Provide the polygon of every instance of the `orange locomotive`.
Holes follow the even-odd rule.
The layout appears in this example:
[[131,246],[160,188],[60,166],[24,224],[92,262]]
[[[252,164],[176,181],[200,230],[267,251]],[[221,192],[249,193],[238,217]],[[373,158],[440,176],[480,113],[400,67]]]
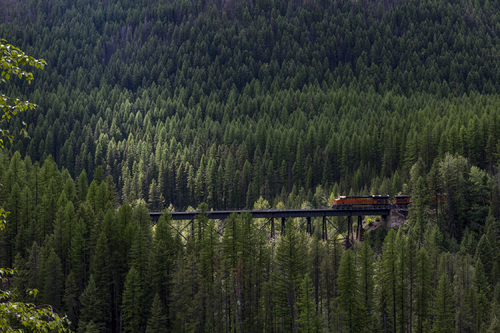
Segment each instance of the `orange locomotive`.
[[396,195],[393,200],[393,204],[400,206],[405,206],[409,205],[411,200],[411,196],[407,195]]
[[334,204],[334,208],[339,206],[343,206],[348,205],[354,207],[365,207],[383,205],[389,205],[389,195],[371,195],[367,196],[339,196],[339,198],[335,199]]
[[400,206],[405,206],[409,205],[411,200],[411,196],[407,195],[396,195],[391,203],[389,199],[389,195],[369,195],[367,196],[340,196],[334,200],[333,208],[339,208],[347,206],[352,207],[373,207],[383,205],[388,205],[392,204]]

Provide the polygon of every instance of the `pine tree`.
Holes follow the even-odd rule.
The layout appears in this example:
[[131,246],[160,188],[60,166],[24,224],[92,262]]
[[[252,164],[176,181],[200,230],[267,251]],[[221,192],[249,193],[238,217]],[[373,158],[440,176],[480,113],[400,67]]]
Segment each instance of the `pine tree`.
[[165,312],[165,310],[161,303],[160,296],[156,293],[152,303],[151,312],[151,316],[148,321],[146,329],[146,333],[165,333],[169,331],[168,326],[169,328],[168,319],[167,321],[168,316]]
[[488,282],[491,282],[493,265],[495,261],[494,257],[495,253],[493,249],[489,239],[486,234],[483,234],[478,243],[476,248],[475,255],[476,260],[480,260],[484,269],[484,273],[488,279]]
[[164,203],[162,202],[161,197],[161,193],[155,179],[153,179],[149,188],[148,195],[148,206],[151,211],[157,211],[161,210]]
[[409,264],[407,237],[402,233],[402,229],[399,229],[397,235],[396,246],[398,250],[396,264],[397,275],[396,280],[397,288],[396,292],[397,298],[397,314],[399,331],[403,332],[408,330],[408,320],[409,316],[407,310],[409,307],[408,300],[409,302],[409,283],[408,279],[409,271],[408,262]]
[[446,273],[441,274],[433,300],[433,310],[434,320],[432,328],[432,332],[455,332],[455,304],[454,297],[450,281]]
[[[113,293],[111,292],[112,288],[112,277],[110,260],[108,252],[108,238],[105,233],[101,233],[97,242],[95,249],[95,253],[92,260],[91,269],[91,276],[94,281],[92,286],[90,283],[90,278],[85,290],[90,287],[89,292],[92,292],[92,297],[98,298],[100,303],[101,308],[99,312],[103,311],[100,317],[98,318],[103,320],[95,321],[95,323],[103,326],[103,329],[108,330],[111,325],[112,309]],[[84,309],[83,300],[81,300],[82,304],[82,316]],[[92,318],[91,316],[85,323],[85,326]],[[79,328],[83,327],[79,323]],[[94,293],[98,295],[94,297]]]
[[470,255],[465,255],[460,259],[455,276],[454,291],[457,307],[457,317],[456,330],[467,332],[471,332],[475,330],[478,308],[478,294],[473,282],[473,277],[471,273],[474,269],[472,263]]
[[19,252],[14,259],[13,266],[17,271],[13,278],[12,285],[13,289],[20,300],[26,301],[28,294],[27,290],[29,286],[29,268],[27,260],[26,261]]
[[311,240],[311,242],[309,245],[309,252],[311,277],[314,287],[314,294],[315,308],[316,312],[319,312],[320,299],[321,277],[321,266],[323,259],[325,255],[324,250],[324,243],[320,241],[321,236],[319,228],[317,228],[314,235]]
[[263,281],[265,281],[269,273],[267,269],[270,259],[268,255],[267,244],[267,239],[261,231],[255,221],[250,214],[239,214],[234,225],[239,225],[239,234],[237,238],[238,245],[237,250],[238,259],[234,267],[235,277],[235,299],[240,306],[239,309],[240,327],[246,331],[254,329],[261,329],[260,323],[255,323],[259,315],[260,307],[258,303]]
[[81,293],[79,288],[77,279],[74,272],[70,272],[67,276],[65,280],[65,289],[63,299],[64,310],[72,324],[71,329],[75,330],[80,310],[80,303],[78,299]]
[[81,313],[79,317],[78,328],[78,332],[87,332],[90,326],[97,329],[99,331],[103,331],[105,327],[105,320],[106,312],[105,314],[104,304],[101,298],[101,294],[97,286],[93,275],[91,275],[87,284],[80,298],[81,306]]
[[79,218],[73,228],[73,233],[71,241],[71,245],[69,249],[68,258],[68,269],[75,274],[74,276],[78,283],[79,291],[82,291],[84,287],[84,282],[86,279],[88,272],[89,260],[90,260],[87,246],[87,242],[85,238],[87,233],[84,222],[81,218]]
[[353,332],[358,332],[360,328],[360,301],[358,273],[355,262],[354,251],[346,250],[342,256],[340,263],[337,282],[339,295],[339,307],[343,317],[345,331],[352,333]]
[[407,330],[412,333],[414,325],[415,300],[417,284],[417,273],[418,259],[417,242],[410,237],[406,237],[407,245],[407,251],[406,255],[400,255],[400,260],[406,260],[407,273],[405,277],[407,281],[407,290],[408,322],[408,326]]
[[493,298],[491,304],[491,312],[489,317],[491,318],[490,321],[487,332],[497,332],[500,328],[500,310],[499,306],[500,296],[500,283],[497,283],[493,294]]
[[42,259],[41,267],[42,267],[41,271],[43,284],[41,285],[40,296],[42,303],[52,305],[56,309],[61,309],[64,284],[62,266],[59,258],[52,248],[50,248],[46,257]]
[[[130,262],[131,268],[127,274],[123,291],[123,297],[122,301],[124,314],[126,305],[129,308],[128,317],[123,319],[124,323],[128,320],[127,325],[123,324],[125,329],[131,332],[136,332],[138,328],[144,329],[146,325],[149,311],[151,306],[151,264],[150,266],[152,241],[151,230],[151,221],[144,206],[140,205],[133,210],[132,224],[134,224],[135,236],[132,241],[130,253]],[[129,287],[128,291],[126,290],[127,282]],[[128,297],[127,301],[124,296]]]
[[461,156],[455,157],[449,154],[447,154],[440,164],[440,169],[446,194],[446,202],[448,218],[447,225],[447,230],[453,238],[459,239],[462,233],[463,213],[466,208],[465,198],[464,194],[465,188],[465,172],[469,169],[468,164],[469,164],[468,160]]
[[198,300],[196,296],[199,288],[200,274],[198,267],[198,260],[195,252],[193,248],[193,242],[188,242],[185,257],[183,251],[179,251],[176,262],[176,267],[174,275],[174,280],[173,295],[171,303],[171,318],[173,331],[194,331],[199,324],[199,317],[197,316]]
[[233,180],[234,174],[233,159],[230,153],[227,157],[223,173],[223,201],[226,208],[231,207],[233,202]]
[[416,274],[415,298],[416,332],[421,333],[426,332],[427,328],[426,324],[428,319],[430,303],[429,298],[431,297],[430,280],[431,273],[428,261],[429,259],[427,252],[423,246],[417,253]]
[[298,331],[297,320],[297,296],[299,284],[303,276],[306,265],[306,256],[303,235],[298,232],[292,220],[287,220],[285,228],[285,233],[281,238],[277,246],[276,259],[277,270],[279,273],[277,276],[278,289],[275,298],[277,315],[280,324],[279,329],[296,332]]
[[225,298],[224,307],[227,314],[224,320],[227,329],[231,329],[235,322],[241,322],[235,318],[239,318],[240,313],[237,308],[237,301],[236,272],[241,252],[241,239],[242,235],[240,219],[238,215],[232,214],[227,223],[222,240],[221,246],[222,254],[222,275],[224,290],[226,290],[224,297]]
[[383,329],[387,332],[391,330],[396,333],[397,327],[397,300],[396,302],[397,294],[397,264],[396,233],[394,229],[391,229],[384,240],[380,273],[380,281],[382,286],[380,290],[381,294],[379,298],[379,305],[381,309]]
[[376,321],[374,303],[374,289],[375,291],[373,252],[371,248],[369,240],[365,240],[362,245],[357,263],[359,267],[358,269],[359,273],[359,283],[360,309],[361,313],[360,317],[361,327],[363,331],[368,331],[376,325]]
[[174,268],[174,263],[180,248],[182,245],[177,242],[172,235],[171,227],[169,225],[171,217],[167,212],[164,212],[156,225],[153,243],[153,247],[151,259],[151,269],[152,287],[155,294],[159,298],[161,306],[166,315],[168,327],[169,327],[168,319],[170,314],[170,303],[172,295]]
[[491,287],[488,280],[484,266],[480,258],[477,258],[474,273],[474,282],[477,289],[478,293],[482,292],[489,297],[491,292]]
[[124,288],[122,305],[123,317],[123,328],[125,332],[143,332],[145,328],[144,321],[145,321],[144,314],[145,312],[141,305],[145,302],[143,298],[146,296],[141,285],[141,279],[139,273],[135,267],[133,266],[127,275]]
[[30,250],[28,252],[28,260],[27,264],[29,281],[29,288],[36,289],[40,290],[41,259],[41,250],[35,240],[32,245]]
[[425,228],[426,217],[425,210],[425,184],[423,178],[419,177],[416,183],[412,193],[412,197],[410,209],[410,215],[413,229],[412,230],[418,240],[422,241],[423,232]]
[[11,186],[11,190],[8,205],[9,214],[7,218],[7,222],[4,229],[0,233],[1,240],[0,251],[0,262],[7,267],[11,267],[16,253],[16,243],[16,238],[22,226],[21,219],[21,190],[18,183],[14,182]]
[[[127,271],[127,266],[126,257],[128,253],[125,249],[130,248],[130,243],[127,243],[123,234],[126,230],[119,228],[119,224],[112,210],[108,209],[101,225],[101,230],[95,248],[95,252],[91,260],[91,272],[94,276],[97,285],[99,286],[103,303],[107,312],[106,319],[110,321],[107,324],[107,329],[114,331],[120,324],[120,311],[121,298],[123,294],[124,279]],[[141,274],[147,274],[145,271]]]
[[299,296],[297,301],[298,317],[298,324],[300,332],[305,332],[309,333],[321,331],[320,322],[316,312],[316,307],[314,303],[314,297],[312,280],[310,279],[309,274],[305,274],[300,286],[299,292]]
[[[203,213],[198,218],[199,256],[199,269],[201,276],[199,288],[196,297],[198,301],[198,307],[200,327],[204,329],[211,330],[216,323],[214,318],[215,310],[214,302],[216,299],[216,285],[215,281],[216,271],[216,253],[218,242],[218,235],[214,225],[213,220],[209,220]],[[198,208],[203,212],[207,210],[206,204],[201,204]]]
[[489,320],[488,316],[489,316],[490,303],[489,300],[491,297],[491,287],[488,281],[485,270],[479,257],[476,261],[474,272],[474,281],[475,291],[477,292],[478,304],[478,312],[477,324],[480,326],[486,324]]

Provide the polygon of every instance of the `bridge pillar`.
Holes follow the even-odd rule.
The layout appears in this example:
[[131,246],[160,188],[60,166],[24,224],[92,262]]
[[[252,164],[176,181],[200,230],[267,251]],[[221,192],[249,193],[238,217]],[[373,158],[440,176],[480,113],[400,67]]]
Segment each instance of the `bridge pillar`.
[[352,217],[350,214],[347,218],[348,225],[347,226],[347,233],[346,248],[350,248],[351,247],[353,243],[351,239],[352,237],[353,232],[352,229]]
[[275,229],[274,218],[272,217],[270,218],[271,230],[271,238],[275,238]]
[[284,217],[281,218],[282,224],[281,235],[284,236],[285,232],[286,218]]
[[306,220],[307,218],[307,232],[310,234],[308,235],[312,235],[311,217],[307,217]]
[[195,223],[193,218],[189,223],[191,224],[192,238],[193,242],[195,238]]
[[328,237],[327,230],[327,221],[326,216],[323,216],[322,223],[322,238],[325,242],[326,241]]
[[362,240],[363,229],[362,222],[362,216],[358,216],[357,233],[356,231],[357,240],[360,241]]
[[383,215],[385,216],[381,216],[383,223],[384,227],[388,229],[390,226],[390,215]]

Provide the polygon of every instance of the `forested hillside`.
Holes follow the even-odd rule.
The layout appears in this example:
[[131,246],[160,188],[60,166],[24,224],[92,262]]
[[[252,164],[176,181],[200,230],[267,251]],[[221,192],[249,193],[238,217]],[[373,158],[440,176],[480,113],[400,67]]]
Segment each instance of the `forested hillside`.
[[[111,177],[104,178],[100,167],[90,185],[85,171],[74,181],[67,170],[60,172],[50,156],[43,164],[22,158],[18,152],[10,159],[1,153],[4,205],[10,212],[5,230],[1,233],[0,259],[3,266],[15,267],[18,271],[9,284],[20,300],[34,300],[24,291],[28,288],[39,289],[36,304],[51,304],[60,314],[67,314],[78,332],[140,332],[147,328],[147,332],[252,331],[356,332],[367,331],[427,332],[432,328],[439,332],[498,330],[500,310],[499,225],[499,187],[485,172],[470,164],[465,158],[447,155],[426,174],[421,161],[412,166],[411,176],[418,177],[414,185],[410,220],[396,232],[381,227],[366,234],[364,242],[345,252],[332,227],[328,242],[320,241],[320,221],[313,220],[314,235],[310,236],[299,225],[302,221],[288,221],[284,235],[271,240],[263,221],[254,220],[248,215],[233,216],[227,221],[212,222],[203,217],[194,221],[193,228],[170,221],[166,213],[153,229],[145,205],[117,205],[118,197]],[[446,202],[433,202],[434,190],[446,193]],[[259,199],[255,208],[269,208],[269,203]],[[170,225],[186,232],[178,234]]]
[[[71,329],[81,332],[264,332],[430,332],[496,332],[500,330],[500,38],[500,3],[492,1],[347,1],[194,1],[0,0],[0,37],[48,63],[31,84],[14,79],[0,83],[1,94],[28,99],[40,106],[1,123],[16,134],[26,124],[30,138],[17,137],[0,152],[0,207],[10,211],[5,230],[0,232],[0,267],[16,267],[17,273],[2,284],[18,295],[12,299],[50,305],[71,319]],[[408,223],[394,231],[380,227],[367,233],[364,241],[345,252],[334,231],[327,242],[303,232],[300,219],[287,221],[287,233],[271,240],[262,222],[241,214],[225,221],[196,220],[194,230],[172,223],[166,215],[153,228],[147,210],[306,207],[328,207],[339,194],[412,194]],[[35,299],[25,291],[28,287],[40,290]]]
[[[91,177],[99,164],[112,176],[121,200],[130,202],[143,197],[156,209],[171,204],[180,209],[206,201],[211,208],[249,208],[260,195],[275,203],[293,190],[310,199],[318,184],[330,191],[336,183],[341,191],[394,193],[401,191],[411,165],[420,157],[428,170],[436,157],[442,158],[446,152],[458,153],[489,172],[498,161],[497,144],[500,137],[496,92],[500,89],[498,3],[413,1],[397,2],[273,2],[180,2],[90,1],[70,2],[38,1],[13,3],[2,2],[0,36],[49,63],[45,71],[37,74],[37,84],[21,89],[40,107],[12,125],[19,128],[23,119],[33,140],[17,140],[11,148],[42,162],[49,154],[60,167],[65,167],[75,179],[84,169]],[[10,96],[19,91],[15,85],[8,87]]]

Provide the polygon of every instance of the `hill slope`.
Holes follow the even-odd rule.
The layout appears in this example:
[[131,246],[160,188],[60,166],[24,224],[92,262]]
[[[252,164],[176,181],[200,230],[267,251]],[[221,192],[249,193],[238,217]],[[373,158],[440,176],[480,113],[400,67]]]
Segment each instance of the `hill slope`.
[[15,3],[2,2],[0,35],[50,64],[31,87],[22,88],[41,108],[25,117],[33,141],[18,140],[12,148],[40,161],[50,155],[76,178],[84,169],[91,177],[99,164],[114,179],[123,200],[147,199],[157,209],[164,202],[180,208],[206,201],[212,207],[250,207],[259,196],[284,200],[290,191],[310,198],[318,185],[331,190],[336,183],[342,192],[400,192],[412,165],[421,157],[428,170],[436,157],[442,158],[446,152],[463,154],[473,163],[491,171],[498,159],[494,154],[499,138],[496,92],[500,89],[498,3],[417,1],[389,2],[314,1],[310,2],[224,2],[96,1],[62,2],[36,1]]

